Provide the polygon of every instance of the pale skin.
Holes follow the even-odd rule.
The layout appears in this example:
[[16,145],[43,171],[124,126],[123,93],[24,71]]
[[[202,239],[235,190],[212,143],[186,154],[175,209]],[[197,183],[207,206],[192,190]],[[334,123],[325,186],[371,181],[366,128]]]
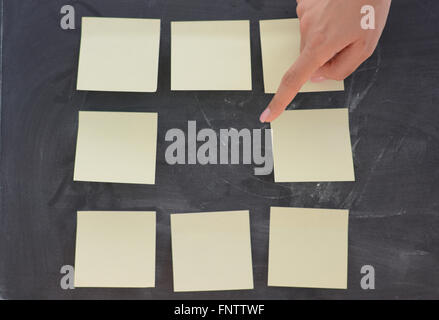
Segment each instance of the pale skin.
[[[275,95],[260,117],[260,122],[270,122],[276,119],[285,109],[295,97],[300,89],[307,81],[320,82],[328,79],[343,80],[356,70],[361,64],[373,54],[385,25],[392,0],[298,0],[296,9],[300,24],[301,40],[301,54],[284,75]],[[361,8],[365,5],[372,5],[375,10],[375,29],[362,30],[360,22],[362,16]]]

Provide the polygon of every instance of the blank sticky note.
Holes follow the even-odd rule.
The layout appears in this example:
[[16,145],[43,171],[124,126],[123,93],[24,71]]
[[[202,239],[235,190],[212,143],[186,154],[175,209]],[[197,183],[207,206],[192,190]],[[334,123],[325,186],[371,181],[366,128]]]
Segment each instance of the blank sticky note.
[[243,21],[207,21],[171,22],[171,90],[252,90],[251,72],[250,39],[249,20]]
[[[280,83],[283,76],[292,64],[296,61],[300,54],[300,28],[298,19],[278,19],[274,20],[260,20],[260,34],[262,55],[263,73],[265,93],[275,93]],[[340,91],[344,90],[344,85],[343,81],[328,80],[318,83],[308,82],[301,88],[300,92],[335,91]]]
[[272,207],[270,217],[268,286],[295,287],[347,289],[348,221],[348,210],[288,208]]
[[119,18],[108,18],[82,17],[81,39],[77,85],[77,90],[112,91],[141,92],[155,92],[157,88],[160,33],[160,19]]
[[85,211],[77,213],[77,224],[74,287],[155,287],[155,282],[156,212],[128,212],[106,211]]
[[79,111],[79,121],[74,176],[74,181],[153,184],[155,183],[156,151],[157,135],[157,113],[101,112]]
[[297,110],[285,111],[281,116],[271,123],[272,132],[274,167],[274,177],[276,182],[306,182],[329,181],[354,181],[355,179],[349,129],[348,109],[316,109],[314,110]]
[[253,289],[253,280],[250,236],[249,211],[233,211],[231,212],[219,212],[176,214],[171,214],[172,257],[173,261],[174,291],[201,291],[224,290]]

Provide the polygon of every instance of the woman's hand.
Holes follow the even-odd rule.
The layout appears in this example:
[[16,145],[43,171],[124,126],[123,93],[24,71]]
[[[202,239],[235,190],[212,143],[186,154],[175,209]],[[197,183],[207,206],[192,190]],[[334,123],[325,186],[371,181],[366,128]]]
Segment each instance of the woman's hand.
[[[309,80],[316,82],[324,81],[326,79],[343,80],[357,69],[359,65],[373,54],[386,22],[390,6],[392,0],[297,0],[297,14],[300,22],[301,42],[301,53],[299,57],[283,76],[280,86],[268,107],[260,116],[260,122],[271,122],[279,116],[293,99],[304,84]],[[362,29],[361,24],[362,13],[361,8],[366,5],[373,6],[375,13],[375,29]]]

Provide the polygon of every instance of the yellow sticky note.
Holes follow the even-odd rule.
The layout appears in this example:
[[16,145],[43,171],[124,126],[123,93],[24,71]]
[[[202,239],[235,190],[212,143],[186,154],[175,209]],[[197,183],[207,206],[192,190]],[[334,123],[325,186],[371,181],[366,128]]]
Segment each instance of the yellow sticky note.
[[74,181],[154,184],[155,180],[157,129],[157,113],[101,112],[80,111],[74,174]]
[[171,22],[171,90],[252,90],[250,46],[250,29],[248,20],[242,21],[205,21]]
[[306,182],[329,181],[354,181],[355,179],[349,129],[348,109],[317,109],[313,110],[295,110],[285,111],[281,116],[271,123],[273,147],[274,172],[275,182]]
[[139,92],[155,92],[157,88],[160,33],[160,19],[116,18],[83,17],[82,22],[80,53],[78,71],[77,90],[112,91]]
[[[283,76],[290,66],[296,61],[300,54],[300,28],[298,19],[277,19],[273,20],[260,20],[260,34],[262,55],[263,73],[265,93],[275,93],[280,83]],[[337,91],[344,91],[344,81],[327,80],[319,83],[308,82],[301,88],[300,92]]]
[[253,289],[253,279],[250,234],[249,211],[232,211],[230,212],[219,212],[176,214],[171,214],[172,260],[173,258],[174,291],[201,291],[224,290]]
[[155,287],[155,282],[156,212],[127,212],[105,211],[85,211],[77,214],[77,223],[74,287],[81,287]]
[[272,207],[270,217],[268,286],[295,287],[347,289],[348,223],[349,210],[288,208]]

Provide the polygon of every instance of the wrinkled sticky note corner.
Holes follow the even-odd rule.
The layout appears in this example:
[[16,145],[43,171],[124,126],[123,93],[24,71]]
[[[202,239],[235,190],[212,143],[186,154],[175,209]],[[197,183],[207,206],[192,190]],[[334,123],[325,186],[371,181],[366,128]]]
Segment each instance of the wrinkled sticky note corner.
[[155,287],[156,216],[155,212],[84,211],[80,211],[77,215],[77,224],[74,287],[115,287],[140,288]]
[[174,278],[174,292],[196,291],[233,290],[253,289],[253,279],[250,234],[249,211],[232,211],[230,212],[215,212],[171,214],[172,255]]
[[349,211],[345,210],[272,207],[270,215],[268,286],[317,288],[338,289],[347,289],[348,240],[348,225]]
[[135,92],[157,92],[160,33],[160,19],[122,18],[90,17],[83,17],[82,22],[80,51],[78,69],[77,90],[108,91]]
[[119,112],[108,112],[80,111],[74,172],[74,181],[82,181],[120,183],[155,184],[157,131],[157,113]]
[[[265,93],[275,93],[280,83],[283,76],[290,66],[296,61],[300,54],[300,30],[299,19],[294,18],[292,19],[284,19],[260,20],[260,36],[262,55],[263,73]],[[326,81],[315,83],[309,81],[301,88],[300,92],[338,91],[344,91],[344,81],[327,80]]]
[[310,182],[333,181],[354,181],[355,179],[349,127],[349,114],[347,108],[333,109],[290,110],[284,112],[281,116],[271,123],[273,148],[274,174],[276,182]]

